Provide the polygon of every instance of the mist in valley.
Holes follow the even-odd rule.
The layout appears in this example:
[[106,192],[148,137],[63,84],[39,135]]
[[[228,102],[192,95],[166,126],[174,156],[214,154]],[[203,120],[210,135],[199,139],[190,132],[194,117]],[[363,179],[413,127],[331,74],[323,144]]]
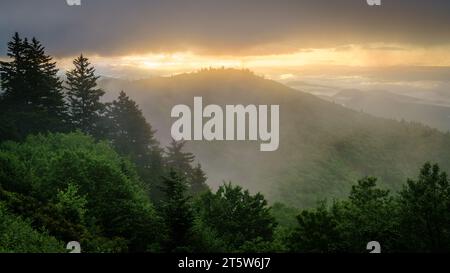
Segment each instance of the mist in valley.
[[[446,106],[433,104],[433,100],[446,104],[444,100],[439,100],[439,96],[446,97],[443,89],[448,83],[441,75],[435,89],[421,88],[420,81],[406,80],[401,72],[398,81],[377,79],[374,73],[361,77],[347,75],[325,78],[327,75],[306,75],[296,80],[273,80],[247,70],[223,69],[206,69],[196,72],[164,77],[154,77],[138,80],[103,78],[100,82],[101,87],[106,91],[105,100],[115,98],[122,89],[140,105],[146,118],[157,131],[156,136],[164,146],[171,141],[170,129],[174,120],[169,117],[173,106],[180,104],[192,106],[195,95],[203,97],[204,104],[280,105],[280,147],[276,152],[265,153],[259,151],[259,142],[246,141],[234,142],[212,141],[189,141],[186,148],[194,153],[208,175],[208,184],[214,189],[225,182],[230,181],[248,188],[253,192],[263,192],[272,202],[282,201],[290,205],[299,207],[315,205],[318,200],[343,197],[347,194],[352,183],[363,176],[379,176],[382,185],[396,191],[407,177],[412,177],[419,166],[431,158],[444,166],[449,164],[449,156],[441,146],[450,147],[450,141],[447,134],[450,112]],[[419,87],[410,89],[415,93],[410,95],[405,91],[414,84]],[[392,87],[396,89],[375,91],[371,89]],[[429,84],[431,80],[422,79],[423,84]],[[405,85],[399,86],[401,76]],[[366,84],[370,78],[373,84]],[[349,91],[348,86],[356,87]]]

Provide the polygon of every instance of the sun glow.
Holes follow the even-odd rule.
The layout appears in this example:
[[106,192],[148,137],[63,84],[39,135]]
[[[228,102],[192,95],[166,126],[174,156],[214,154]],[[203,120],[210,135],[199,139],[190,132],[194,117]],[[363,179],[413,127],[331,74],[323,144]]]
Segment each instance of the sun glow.
[[[244,56],[220,55],[216,56],[210,55],[201,55],[190,52],[136,54],[109,57],[103,56],[90,56],[90,60],[101,70],[116,71],[126,70],[163,75],[170,75],[194,71],[204,68],[216,68],[223,67],[264,71],[264,69],[282,69],[296,68],[311,65],[347,66],[362,67],[405,66],[450,66],[450,47],[420,48],[397,45],[372,44],[363,46],[359,45],[350,45],[334,48],[300,50],[289,54],[254,55]],[[65,59],[60,62],[65,69],[71,67],[71,59]],[[285,72],[283,78],[289,78],[289,73]]]

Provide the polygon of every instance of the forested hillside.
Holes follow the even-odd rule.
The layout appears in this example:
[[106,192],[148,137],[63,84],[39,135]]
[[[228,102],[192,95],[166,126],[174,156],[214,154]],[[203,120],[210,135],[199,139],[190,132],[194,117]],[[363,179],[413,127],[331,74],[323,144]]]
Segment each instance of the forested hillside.
[[314,206],[319,199],[345,197],[352,184],[358,179],[365,176],[379,176],[379,183],[390,190],[399,190],[403,182],[409,177],[413,177],[425,161],[432,160],[438,163],[446,169],[450,168],[450,134],[441,132],[415,122],[402,122],[374,117],[364,113],[347,109],[340,105],[322,100],[312,95],[295,90],[273,81],[255,75],[249,71],[226,69],[212,69],[190,74],[186,74],[163,78],[153,78],[137,81],[123,81],[111,79],[105,79],[101,81],[110,96],[123,89],[141,106],[146,117],[158,131],[156,135],[163,142],[169,142],[171,125],[170,112],[174,105],[185,104],[192,106],[194,96],[202,96],[204,105],[213,104],[223,105],[230,104],[280,105],[280,148],[275,152],[265,153],[259,151],[258,142],[189,142],[187,146],[200,160],[209,177],[208,183],[214,188],[218,187],[222,182],[230,180],[256,192],[261,191],[272,201],[284,202],[292,206],[301,207]]
[[[66,252],[65,245],[70,241],[80,241],[83,252],[365,252],[367,242],[378,240],[386,252],[412,251],[437,252],[450,250],[450,186],[447,175],[436,165],[424,162],[431,160],[437,162],[445,169],[449,169],[449,136],[419,125],[394,122],[351,111],[242,71],[216,70],[134,83],[147,91],[133,90],[133,98],[123,90],[106,103],[103,95],[115,93],[98,85],[99,78],[88,58],[82,55],[76,58],[63,80],[53,59],[37,39],[28,40],[16,34],[8,45],[8,60],[0,62],[0,232],[0,252]],[[189,102],[194,95],[203,95],[207,103],[234,104],[281,104],[281,147],[276,153],[261,153],[255,143],[197,143],[189,147],[196,153],[187,151],[184,143],[156,137],[164,133],[166,106]],[[341,199],[317,204],[317,200],[328,197],[341,197]],[[378,189],[376,179],[365,175],[378,176],[383,187]],[[145,99],[133,100],[138,91]],[[261,192],[270,194],[270,203]],[[390,193],[385,187],[400,189]],[[142,111],[152,114],[147,120]],[[407,175],[418,179],[406,180]],[[282,202],[271,205],[276,200]]]

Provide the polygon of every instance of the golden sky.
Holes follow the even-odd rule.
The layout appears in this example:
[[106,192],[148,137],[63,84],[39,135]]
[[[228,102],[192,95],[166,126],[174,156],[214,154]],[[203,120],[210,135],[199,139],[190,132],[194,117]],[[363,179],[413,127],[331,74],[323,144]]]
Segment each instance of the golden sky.
[[180,0],[107,0],[85,1],[78,7],[70,7],[63,0],[11,1],[0,2],[0,58],[6,54],[7,43],[15,31],[26,37],[36,36],[46,47],[49,54],[56,57],[62,68],[71,68],[71,59],[83,52],[89,58],[102,74],[118,73],[122,71],[163,75],[187,72],[207,67],[223,67],[245,68],[262,71],[267,68],[278,69],[316,65],[364,67],[411,66],[450,66],[450,0],[401,0],[383,1],[380,7],[371,7],[363,0],[199,0],[192,1]]
[[[118,56],[90,56],[91,62],[101,70],[110,71],[135,71],[155,73],[159,75],[170,75],[194,71],[211,67],[216,68],[221,67],[257,70],[264,74],[265,69],[270,70],[279,70],[309,66],[340,66],[363,67],[418,66],[450,66],[450,46],[437,46],[423,47],[393,44],[384,44],[378,43],[367,45],[351,45],[333,48],[307,49],[300,49],[296,52],[279,54],[251,55],[221,55],[197,54],[189,51],[161,53],[133,54]],[[64,69],[70,69],[72,58],[63,58],[58,61]],[[290,73],[286,73],[284,77],[288,78]]]

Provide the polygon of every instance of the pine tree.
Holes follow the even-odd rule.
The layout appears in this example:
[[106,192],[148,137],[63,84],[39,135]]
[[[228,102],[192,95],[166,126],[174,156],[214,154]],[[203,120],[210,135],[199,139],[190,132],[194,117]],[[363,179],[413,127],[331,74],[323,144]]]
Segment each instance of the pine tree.
[[179,173],[187,178],[191,177],[193,170],[192,165],[191,165],[195,158],[193,154],[189,152],[183,152],[184,147],[186,142],[184,141],[177,141],[173,140],[167,148],[166,159],[168,166],[172,168]]
[[[4,62],[0,61],[0,82],[1,86],[0,91],[0,108],[4,111],[0,111],[0,142],[7,140],[15,140],[20,138],[20,136],[13,117],[12,112],[13,105],[18,106],[19,102],[24,96],[18,93],[24,91],[24,87],[22,85],[25,83],[23,69],[24,65],[25,53],[24,42],[16,32],[12,39],[8,44],[8,49],[7,56],[12,60],[9,62]],[[17,112],[19,109],[15,109]]]
[[58,70],[51,56],[45,54],[45,48],[34,37],[28,47],[27,54],[26,53],[28,68],[28,75],[30,82],[36,84],[30,88],[35,91],[32,92],[35,106],[49,112],[47,113],[53,116],[65,116],[67,110],[62,89],[62,81],[57,77]]
[[207,179],[206,175],[202,169],[201,164],[197,164],[197,166],[192,170],[192,174],[190,178],[189,184],[190,184],[189,190],[190,194],[194,196],[208,191],[209,189],[208,185],[206,183]]
[[166,245],[167,250],[173,252],[188,251],[191,234],[194,223],[194,216],[191,204],[190,203],[190,198],[187,193],[187,184],[184,178],[172,169],[166,177],[164,177],[163,182],[164,186],[163,191],[165,193],[166,197],[161,206],[168,235],[168,239]]
[[150,124],[146,120],[137,104],[132,100],[122,90],[117,100],[114,101],[109,109],[108,116],[110,125],[109,132],[109,138],[116,149],[120,154],[130,157],[137,167],[140,175],[151,190],[149,193],[153,200],[160,199],[161,195],[160,189],[161,183],[161,177],[163,173],[162,151],[159,146],[159,142],[155,139],[155,132]]
[[196,157],[192,153],[183,151],[186,141],[177,141],[173,140],[167,148],[166,157],[166,162],[168,166],[176,171],[181,175],[184,176],[188,184],[189,193],[194,196],[209,190],[208,186],[206,183],[207,178],[199,163],[196,167],[191,166]]
[[67,106],[64,100],[64,95],[62,91],[62,83],[57,75],[58,71],[56,64],[50,56],[45,53],[45,49],[39,41],[34,38],[30,42],[26,39],[22,39],[17,32],[8,44],[8,56],[11,60],[8,62],[0,62],[0,78],[1,86],[4,91],[2,95],[2,108],[6,109],[9,113],[8,117],[16,124],[18,133],[23,137],[30,133],[53,131],[64,131],[67,120]]
[[161,151],[159,144],[154,135],[155,133],[150,124],[146,120],[137,104],[127,96],[125,92],[121,91],[118,99],[113,102],[109,112],[109,119],[112,124],[110,132],[112,143],[121,154],[125,154],[131,156],[135,161],[143,164],[148,163],[146,159],[153,151],[160,155]]
[[3,107],[14,104],[16,106],[21,105],[26,105],[25,101],[26,97],[24,93],[25,91],[25,55],[26,45],[28,45],[28,41],[21,38],[17,32],[8,44],[8,49],[7,56],[12,60],[9,62],[0,62],[0,79],[3,92],[1,97],[3,103]]
[[70,116],[74,127],[79,129],[88,134],[96,136],[100,135],[100,121],[105,109],[105,105],[99,99],[106,93],[97,87],[97,81],[99,77],[95,75],[95,68],[90,64],[88,59],[81,54],[80,56],[73,61],[75,67],[73,70],[66,72],[67,82],[67,94],[70,107]]

